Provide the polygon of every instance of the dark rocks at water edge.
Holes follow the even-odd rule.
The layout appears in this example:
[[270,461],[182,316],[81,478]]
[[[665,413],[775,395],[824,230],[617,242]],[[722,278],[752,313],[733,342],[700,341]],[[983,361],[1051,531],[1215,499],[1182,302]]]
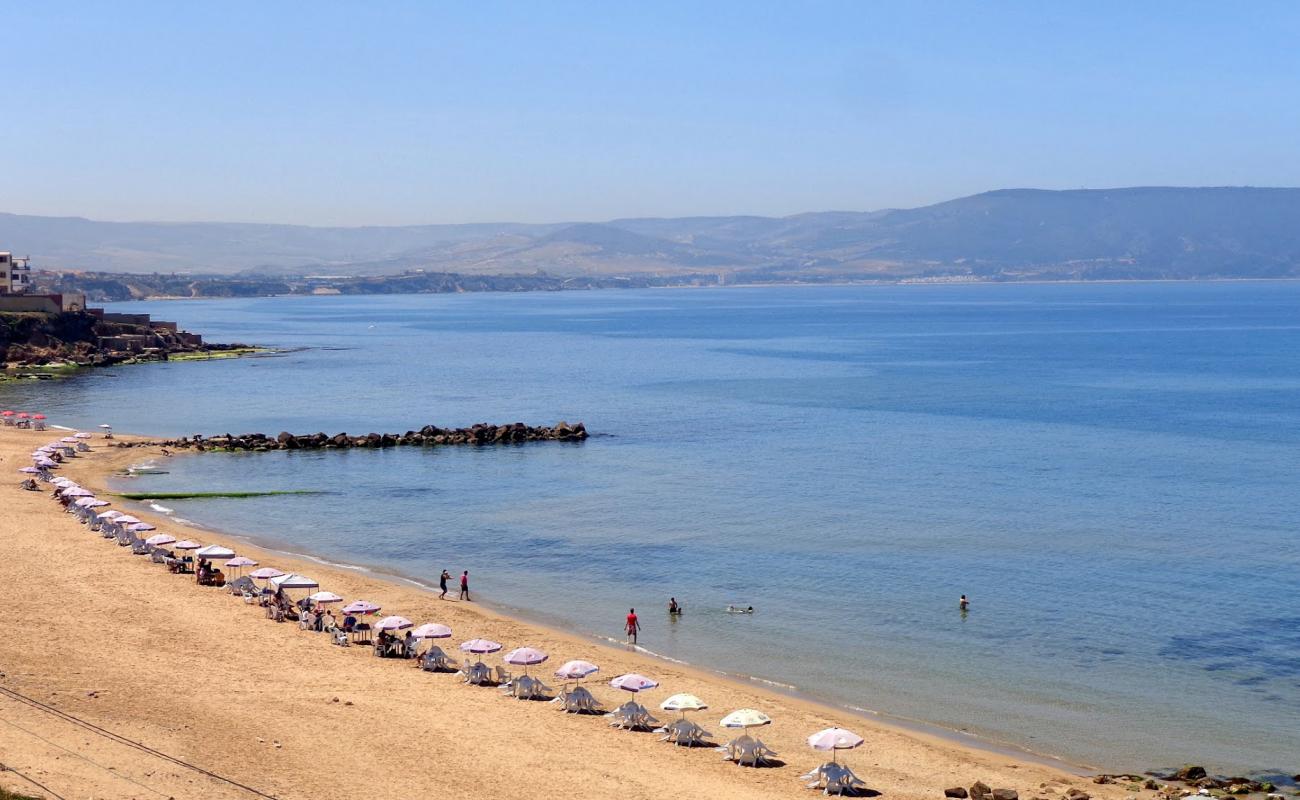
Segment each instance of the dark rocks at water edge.
[[431,425],[399,434],[385,433],[369,433],[364,435],[336,434],[332,436],[322,433],[299,435],[283,432],[274,437],[259,433],[236,435],[203,436],[199,435],[154,443],[169,448],[205,451],[252,451],[366,448],[382,448],[398,446],[431,446],[512,444],[539,441],[581,442],[589,437],[583,423],[570,424],[562,421],[551,427],[532,427],[520,422],[502,425],[476,424],[468,428],[442,428]]

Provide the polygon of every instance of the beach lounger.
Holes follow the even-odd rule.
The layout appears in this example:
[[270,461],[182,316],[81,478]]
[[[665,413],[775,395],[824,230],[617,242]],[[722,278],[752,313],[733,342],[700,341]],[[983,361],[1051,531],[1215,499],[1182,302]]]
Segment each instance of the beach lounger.
[[456,671],[457,665],[440,647],[434,645],[419,657],[417,664],[420,669],[433,672],[446,671]]
[[625,730],[652,730],[659,726],[659,721],[650,715],[648,711],[634,701],[629,700],[605,716],[611,719],[609,724],[614,727],[618,727]]
[[660,739],[681,746],[696,746],[710,745],[714,744],[705,740],[713,735],[693,722],[685,719],[678,719],[654,731],[665,735]]
[[730,760],[742,766],[747,765],[756,767],[767,763],[768,758],[777,754],[760,741],[747,735],[743,735],[717,748],[720,751],[724,753],[724,760]]
[[464,678],[465,682],[474,685],[483,685],[491,682],[491,670],[487,665],[481,662],[468,665],[460,671]]
[[824,764],[807,774],[799,777],[803,780],[812,780],[806,784],[807,788],[822,789],[824,795],[842,795],[846,793],[856,794],[859,788],[865,788],[865,783],[856,776],[847,766],[833,762]]
[[155,547],[142,540],[136,539],[132,546],[132,553],[135,555],[151,555]]
[[560,704],[563,711],[571,713],[586,713],[591,714],[604,713],[604,709],[585,687],[576,686],[571,690],[562,691],[552,702]]
[[504,685],[509,684],[512,680],[512,674],[502,666],[497,666],[495,669],[495,682],[499,685]]

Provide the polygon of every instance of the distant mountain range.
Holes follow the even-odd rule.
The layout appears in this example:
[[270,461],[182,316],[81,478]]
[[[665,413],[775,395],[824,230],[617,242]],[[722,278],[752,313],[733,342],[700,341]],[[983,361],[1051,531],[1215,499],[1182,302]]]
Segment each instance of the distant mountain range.
[[418,271],[466,276],[538,275],[666,282],[714,281],[955,280],[1300,277],[1300,188],[1175,188],[1153,187],[1100,190],[998,190],[920,208],[866,212],[822,212],[775,218],[757,216],[621,219],[598,223],[532,224],[501,223],[345,228],[220,223],[124,223],[0,213],[0,248],[31,256],[34,269],[118,273],[182,273],[263,279],[309,276],[379,276]]

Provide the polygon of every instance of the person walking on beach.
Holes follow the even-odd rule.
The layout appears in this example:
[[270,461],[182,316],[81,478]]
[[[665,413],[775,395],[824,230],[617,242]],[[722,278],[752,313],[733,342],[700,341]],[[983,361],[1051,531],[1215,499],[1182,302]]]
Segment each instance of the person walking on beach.
[[635,645],[637,642],[637,635],[640,629],[639,621],[634,608],[631,608],[626,618],[626,631],[629,642]]
[[441,591],[440,595],[440,599],[445,599],[448,589],[448,582],[451,577],[448,571],[444,569],[441,574],[440,579],[440,587]]
[[468,571],[465,569],[460,577],[460,590],[459,599],[473,602],[469,593],[469,586]]

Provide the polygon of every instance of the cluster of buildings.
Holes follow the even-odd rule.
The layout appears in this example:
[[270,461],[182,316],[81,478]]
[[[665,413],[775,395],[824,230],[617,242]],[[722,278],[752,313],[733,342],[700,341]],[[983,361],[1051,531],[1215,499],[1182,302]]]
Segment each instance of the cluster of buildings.
[[28,257],[16,257],[9,251],[0,251],[0,311],[51,313],[86,310],[84,293],[37,294],[30,291],[33,285]]

